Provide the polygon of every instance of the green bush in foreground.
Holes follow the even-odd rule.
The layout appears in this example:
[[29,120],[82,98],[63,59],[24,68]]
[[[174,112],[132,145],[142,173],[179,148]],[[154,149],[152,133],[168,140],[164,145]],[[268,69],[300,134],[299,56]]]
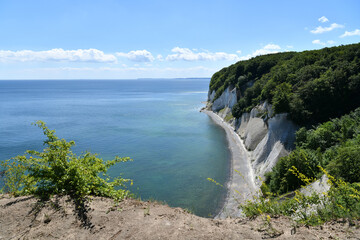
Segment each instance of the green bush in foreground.
[[65,139],[59,139],[55,134],[55,130],[49,130],[44,122],[38,121],[34,124],[42,129],[44,134],[48,138],[43,142],[46,147],[42,152],[29,150],[24,154],[1,162],[2,172],[4,179],[4,186],[2,191],[16,196],[21,195],[28,195],[32,194],[43,199],[48,199],[53,195],[67,195],[78,201],[83,201],[89,195],[109,197],[119,201],[130,195],[129,191],[118,187],[125,187],[125,183],[130,182],[132,185],[132,180],[118,177],[110,181],[109,177],[106,173],[109,167],[119,162],[124,162],[132,160],[127,157],[123,158],[117,157],[113,160],[109,161],[104,161],[93,154],[87,152],[78,156],[71,151],[71,147],[75,145],[74,141],[67,142]]

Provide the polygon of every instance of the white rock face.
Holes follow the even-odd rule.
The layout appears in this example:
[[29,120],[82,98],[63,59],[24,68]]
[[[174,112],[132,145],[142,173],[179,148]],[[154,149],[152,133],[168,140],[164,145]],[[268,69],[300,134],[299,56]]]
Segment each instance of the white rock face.
[[255,149],[256,147],[265,136],[267,132],[268,128],[266,122],[260,116],[264,114],[268,115],[272,113],[272,109],[270,105],[265,102],[259,106],[255,108],[253,108],[251,112],[242,114],[241,118],[239,118],[237,128],[238,133],[244,141],[246,148],[251,151]]
[[331,186],[328,182],[328,177],[324,174],[321,178],[314,182],[304,188],[301,188],[300,192],[304,194],[305,196],[309,196],[314,192],[321,194],[329,191]]
[[268,120],[267,129],[267,133],[261,141],[256,147],[253,152],[253,160],[254,160],[252,164],[255,171],[256,175],[263,177],[265,173],[270,171],[275,165],[279,158],[288,155],[293,146],[295,139],[295,132],[298,128],[296,125],[287,119],[287,114],[278,114]]
[[[236,88],[230,90],[230,87],[229,87],[225,89],[225,90],[221,95],[221,96],[214,101],[211,108],[212,108],[212,110],[217,112],[218,111],[226,107],[227,107],[231,109],[237,101]],[[215,93],[214,95],[214,91],[209,95],[209,99],[212,101],[211,99],[214,99]]]
[[[248,150],[251,157],[252,165],[256,176],[263,178],[265,173],[272,170],[279,158],[288,155],[290,150],[292,150],[295,139],[295,133],[298,128],[294,123],[287,119],[287,114],[278,114],[270,118],[273,114],[272,106],[266,102],[252,109],[251,113],[245,113],[233,123],[234,129],[240,136],[243,140],[246,148]],[[236,102],[236,89],[230,90],[228,87],[221,96],[212,103],[212,110],[216,112],[222,109],[225,109],[217,114],[223,118],[228,114],[233,106]]]
[[216,91],[215,93],[214,89],[211,94],[209,89],[208,96],[208,101],[213,102],[213,100],[215,96]]

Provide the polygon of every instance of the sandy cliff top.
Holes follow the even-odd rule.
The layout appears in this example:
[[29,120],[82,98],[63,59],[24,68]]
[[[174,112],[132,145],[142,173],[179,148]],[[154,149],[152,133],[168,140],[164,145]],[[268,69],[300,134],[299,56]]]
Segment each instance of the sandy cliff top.
[[285,218],[272,218],[270,227],[262,217],[253,220],[243,219],[233,219],[217,220],[199,217],[191,214],[179,208],[171,208],[163,204],[152,202],[144,202],[136,200],[125,200],[115,207],[112,200],[103,198],[95,198],[91,201],[87,215],[91,224],[85,227],[75,213],[73,203],[64,197],[45,203],[39,203],[35,198],[27,197],[12,198],[2,195],[0,201],[0,239],[259,239],[277,236],[278,239],[315,239],[332,237],[342,239],[360,236],[360,230],[346,222],[337,222],[329,223],[321,227],[298,227],[295,234],[291,235],[294,230],[293,222]]

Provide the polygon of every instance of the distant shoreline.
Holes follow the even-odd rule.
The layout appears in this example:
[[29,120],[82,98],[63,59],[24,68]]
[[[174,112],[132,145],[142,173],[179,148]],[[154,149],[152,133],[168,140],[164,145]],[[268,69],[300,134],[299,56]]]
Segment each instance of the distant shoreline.
[[257,190],[254,180],[253,170],[251,166],[250,161],[249,153],[246,149],[242,141],[239,136],[229,124],[225,122],[222,118],[215,113],[211,111],[203,109],[202,112],[208,115],[213,122],[220,126],[225,130],[229,148],[231,153],[230,168],[230,174],[228,182],[226,184],[227,192],[225,200],[221,209],[219,213],[214,217],[222,219],[229,217],[241,217],[241,211],[238,207],[240,203],[243,203],[247,200],[251,199],[256,194]]

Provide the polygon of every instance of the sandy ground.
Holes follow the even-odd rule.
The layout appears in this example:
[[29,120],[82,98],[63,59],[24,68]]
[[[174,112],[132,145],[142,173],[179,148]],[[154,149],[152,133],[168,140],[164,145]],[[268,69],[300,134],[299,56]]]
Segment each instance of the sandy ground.
[[227,185],[228,191],[227,197],[224,203],[224,207],[216,217],[223,219],[227,217],[241,217],[241,211],[238,207],[240,203],[243,203],[247,200],[253,199],[253,196],[257,194],[259,190],[256,186],[254,182],[253,170],[250,161],[250,157],[242,141],[239,136],[229,124],[216,114],[214,112],[206,110],[201,110],[206,114],[217,124],[225,130],[229,146],[231,153],[231,168],[230,179]]
[[264,215],[252,220],[246,219],[233,219],[217,220],[198,217],[179,208],[173,208],[154,202],[145,202],[129,199],[122,202],[115,208],[112,200],[103,198],[93,198],[86,213],[89,225],[84,226],[75,211],[74,204],[65,197],[54,199],[45,203],[38,202],[35,198],[27,197],[11,198],[5,195],[0,195],[0,239],[126,239],[261,239],[265,238],[292,239],[360,239],[360,230],[358,221],[351,224],[345,221],[341,222],[332,222],[320,227],[309,227],[297,226],[288,219],[283,217],[271,219],[270,224],[266,222]]

